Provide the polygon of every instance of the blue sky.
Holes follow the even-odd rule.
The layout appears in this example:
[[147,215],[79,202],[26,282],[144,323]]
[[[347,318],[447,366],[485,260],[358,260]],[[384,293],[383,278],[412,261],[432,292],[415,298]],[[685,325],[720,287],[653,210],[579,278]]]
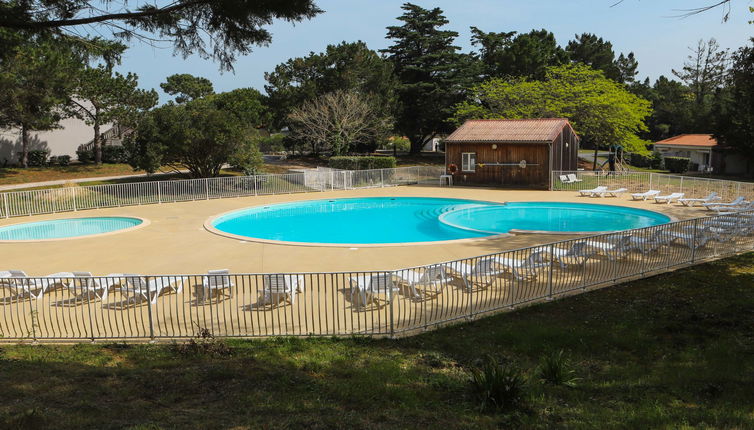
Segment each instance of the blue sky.
[[[559,43],[564,46],[576,34],[591,32],[612,42],[616,53],[633,51],[639,62],[639,78],[649,77],[653,80],[663,74],[669,76],[673,68],[679,69],[689,52],[688,48],[701,39],[716,38],[722,47],[734,49],[744,45],[754,34],[754,25],[748,23],[754,16],[748,12],[749,0],[733,0],[731,17],[728,22],[722,22],[722,9],[682,19],[671,16],[679,14],[676,10],[709,4],[713,0],[626,0],[612,7],[616,0],[444,0],[430,1],[416,0],[415,3],[427,8],[436,7],[442,8],[451,23],[446,27],[460,33],[456,43],[465,51],[470,51],[470,25],[486,31],[525,31],[544,28],[554,33]],[[364,40],[372,50],[383,48],[391,44],[385,37],[387,26],[396,24],[403,0],[317,0],[316,3],[326,12],[311,20],[294,25],[280,21],[270,27],[274,39],[268,47],[257,47],[250,55],[237,59],[234,73],[221,73],[216,63],[193,56],[186,59],[172,55],[172,49],[157,49],[136,43],[127,52],[120,70],[139,74],[142,88],[157,88],[164,102],[169,98],[158,88],[166,76],[176,73],[189,73],[210,78],[218,92],[241,87],[253,87],[263,91],[264,73],[290,58],[323,51],[327,45],[347,41]]]

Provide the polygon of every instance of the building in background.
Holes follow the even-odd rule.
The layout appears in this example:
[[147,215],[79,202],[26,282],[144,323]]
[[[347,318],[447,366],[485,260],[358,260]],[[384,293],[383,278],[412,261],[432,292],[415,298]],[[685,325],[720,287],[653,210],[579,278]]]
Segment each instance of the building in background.
[[683,134],[654,143],[654,150],[659,152],[664,157],[680,157],[689,158],[695,171],[734,175],[742,175],[747,174],[748,164],[745,158],[731,149],[718,144],[717,140],[710,134]]

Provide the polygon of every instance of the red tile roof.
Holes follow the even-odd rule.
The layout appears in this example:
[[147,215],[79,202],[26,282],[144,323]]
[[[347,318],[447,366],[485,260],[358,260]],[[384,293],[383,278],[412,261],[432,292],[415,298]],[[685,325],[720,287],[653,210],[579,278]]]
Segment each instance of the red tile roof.
[[450,135],[445,141],[458,143],[473,142],[506,142],[529,143],[548,143],[553,141],[565,126],[570,126],[568,120],[563,118],[544,118],[540,119],[531,119],[509,120],[504,119],[490,120],[468,120]]
[[682,134],[654,143],[657,144],[666,145],[689,146],[710,147],[714,147],[718,145],[717,141],[711,134]]

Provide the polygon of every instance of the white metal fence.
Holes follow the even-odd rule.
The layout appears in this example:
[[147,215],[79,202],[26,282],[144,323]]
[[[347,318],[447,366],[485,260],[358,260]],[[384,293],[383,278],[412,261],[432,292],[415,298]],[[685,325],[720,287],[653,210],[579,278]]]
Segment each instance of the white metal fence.
[[391,336],[428,329],[451,321],[470,318],[536,301],[556,298],[624,280],[754,249],[754,211],[735,215],[699,218],[639,229],[584,237],[464,259],[392,271],[319,273],[239,274],[222,273],[175,275],[113,274],[107,276],[67,273],[28,278],[17,274],[0,274],[0,285],[11,294],[3,299],[0,333],[5,340],[46,340],[149,339],[190,337],[204,328],[221,337],[353,335],[378,335]]
[[101,208],[233,197],[311,192],[380,187],[424,183],[434,183],[443,171],[443,167],[431,166],[400,167],[399,168],[356,171],[314,170],[301,173],[226,177],[216,178],[142,182],[118,184],[60,188],[0,193],[0,218],[23,216]]

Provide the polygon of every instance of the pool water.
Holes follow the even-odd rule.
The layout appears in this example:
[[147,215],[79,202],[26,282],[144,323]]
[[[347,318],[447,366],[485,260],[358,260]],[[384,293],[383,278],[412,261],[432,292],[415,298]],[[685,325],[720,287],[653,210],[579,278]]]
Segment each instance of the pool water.
[[556,231],[561,232],[612,231],[661,224],[669,221],[669,217],[650,211],[605,205],[552,203],[498,203],[461,199],[406,197],[380,197],[305,201],[253,207],[232,212],[215,218],[209,225],[216,230],[245,238],[318,244],[382,244],[443,241],[486,237],[506,233],[511,229]]
[[143,220],[137,218],[123,217],[86,217],[33,222],[0,227],[0,240],[18,241],[29,240],[42,240],[61,239],[79,237],[105,233],[131,228],[142,224]]

